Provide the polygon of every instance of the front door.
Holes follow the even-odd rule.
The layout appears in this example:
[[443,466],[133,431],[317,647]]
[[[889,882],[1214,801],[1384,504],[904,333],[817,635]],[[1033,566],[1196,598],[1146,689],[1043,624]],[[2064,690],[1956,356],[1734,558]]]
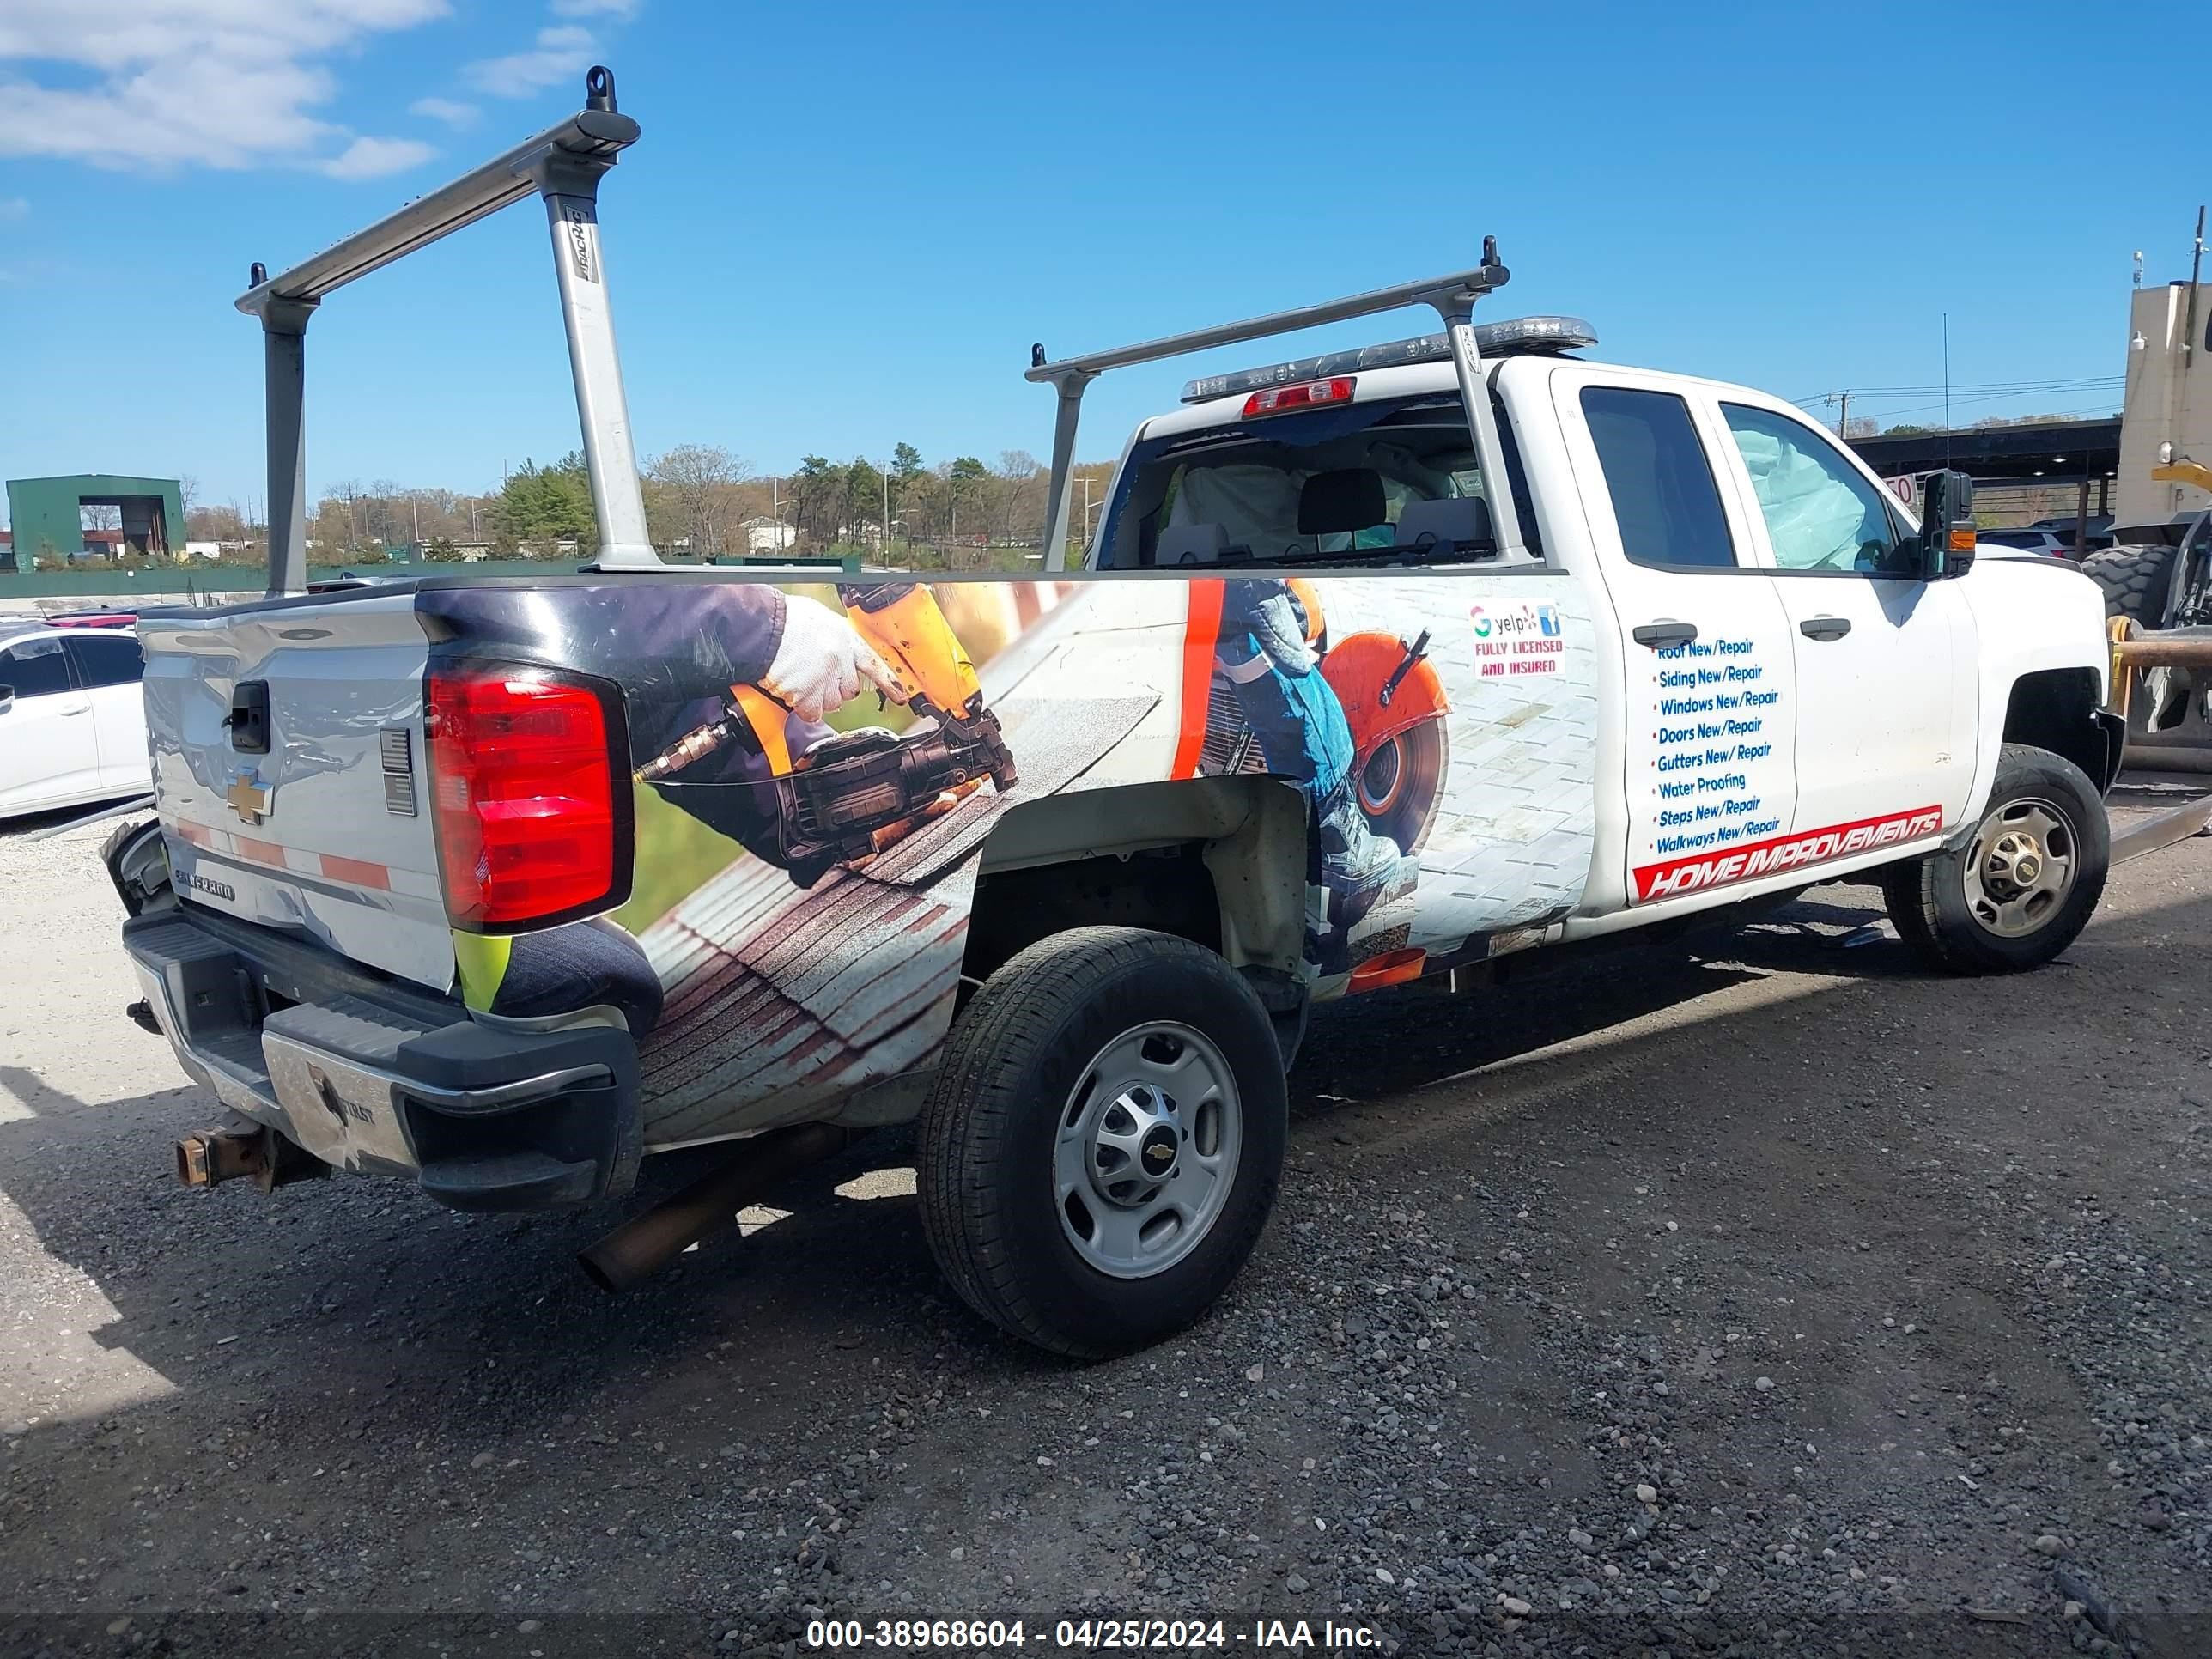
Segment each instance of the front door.
[[1915,556],[1887,494],[1820,429],[1775,407],[1724,400],[1718,410],[1731,438],[1730,471],[1757,507],[1755,528],[1790,625],[1796,668],[1796,769],[1801,823],[1805,831],[1875,823],[1903,838],[1919,839],[1964,814],[1976,747],[1972,621],[1957,582],[1926,582],[1905,574]]
[[1755,557],[1735,495],[1718,488],[1711,451],[1725,440],[1710,408],[1697,406],[1674,384],[1611,370],[1561,370],[1553,382],[1606,584],[1624,636],[1626,851],[1624,879],[1631,903],[1652,903],[1751,878],[1753,850],[1791,832],[1798,814],[1790,742],[1798,702],[1790,623],[1769,574]]

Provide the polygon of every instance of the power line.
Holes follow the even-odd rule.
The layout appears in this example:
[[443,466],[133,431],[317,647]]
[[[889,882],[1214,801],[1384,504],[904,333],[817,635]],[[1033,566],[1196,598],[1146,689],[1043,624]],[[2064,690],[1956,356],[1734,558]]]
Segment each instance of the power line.
[[[1886,407],[1867,418],[1893,419],[1898,416],[1942,410],[1947,405],[1940,399],[1902,406]],[[2002,401],[2012,394],[1986,394],[1979,397],[1963,398],[1954,397],[1951,401],[1952,405],[1983,404],[1994,401]],[[2039,415],[2059,418],[2083,420],[2102,418],[2095,416],[2075,415],[2069,411],[2039,411]]]
[[[1984,383],[1955,383],[1950,389],[1954,396],[1960,393],[1985,394],[1990,396],[2042,395],[2071,392],[2087,392],[2124,386],[2125,375]],[[1854,386],[1847,390],[1856,398],[1878,399],[1885,398],[1938,395],[1945,389],[1939,384],[1924,386]],[[1834,389],[1788,400],[1797,406],[1834,401],[1842,395],[1844,389]]]

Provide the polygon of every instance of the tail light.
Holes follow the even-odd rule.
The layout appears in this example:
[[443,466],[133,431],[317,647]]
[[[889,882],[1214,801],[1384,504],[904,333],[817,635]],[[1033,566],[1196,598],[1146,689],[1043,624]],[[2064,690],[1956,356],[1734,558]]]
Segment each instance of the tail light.
[[451,925],[466,931],[495,933],[571,920],[617,904],[629,895],[632,830],[626,743],[615,693],[598,684],[529,668],[461,665],[433,669],[427,684],[428,762],[447,909]]
[[1291,412],[1298,410],[1352,401],[1357,377],[1343,376],[1283,386],[1267,388],[1253,393],[1245,402],[1242,412],[1244,418]]

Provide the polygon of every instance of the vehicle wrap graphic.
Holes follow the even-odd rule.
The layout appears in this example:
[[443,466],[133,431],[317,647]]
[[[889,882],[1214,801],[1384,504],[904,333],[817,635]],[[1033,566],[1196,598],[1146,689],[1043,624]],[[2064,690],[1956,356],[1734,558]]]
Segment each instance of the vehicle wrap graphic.
[[1816,830],[1796,832],[1715,853],[1644,866],[1634,870],[1635,896],[1638,902],[1680,896],[1720,885],[1753,879],[1899,842],[1917,840],[1938,833],[1943,826],[1939,807],[1928,806]]
[[[744,581],[424,590],[418,602],[455,654],[557,664],[621,685],[635,774],[635,862],[629,898],[615,915],[660,988],[661,1010],[641,1050],[648,1144],[664,1146],[866,1108],[867,1089],[928,1064],[951,1020],[985,843],[1006,812],[1029,800],[1198,776],[1272,775],[1304,793],[1311,828],[1303,973],[1320,999],[1384,985],[1540,940],[1580,901],[1591,864],[1597,722],[1595,649],[1586,603],[1565,580],[1389,573],[1359,578],[922,582],[892,575],[781,587]],[[1540,648],[1545,672],[1506,677],[1478,650],[1477,617]]]

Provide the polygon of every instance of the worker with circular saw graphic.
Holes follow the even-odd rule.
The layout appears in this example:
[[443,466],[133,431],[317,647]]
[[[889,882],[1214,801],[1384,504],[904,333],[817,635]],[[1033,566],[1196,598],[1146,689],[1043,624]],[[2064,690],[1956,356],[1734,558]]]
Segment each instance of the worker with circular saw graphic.
[[1349,931],[1382,900],[1413,881],[1418,864],[1389,838],[1373,832],[1360,806],[1353,781],[1354,742],[1344,708],[1322,672],[1310,642],[1307,605],[1288,580],[1243,578],[1225,580],[1215,665],[1231,687],[1239,709],[1257,739],[1269,770],[1298,781],[1306,793],[1315,827],[1316,864],[1308,878],[1328,892],[1324,916],[1309,949],[1324,976],[1351,970]]

